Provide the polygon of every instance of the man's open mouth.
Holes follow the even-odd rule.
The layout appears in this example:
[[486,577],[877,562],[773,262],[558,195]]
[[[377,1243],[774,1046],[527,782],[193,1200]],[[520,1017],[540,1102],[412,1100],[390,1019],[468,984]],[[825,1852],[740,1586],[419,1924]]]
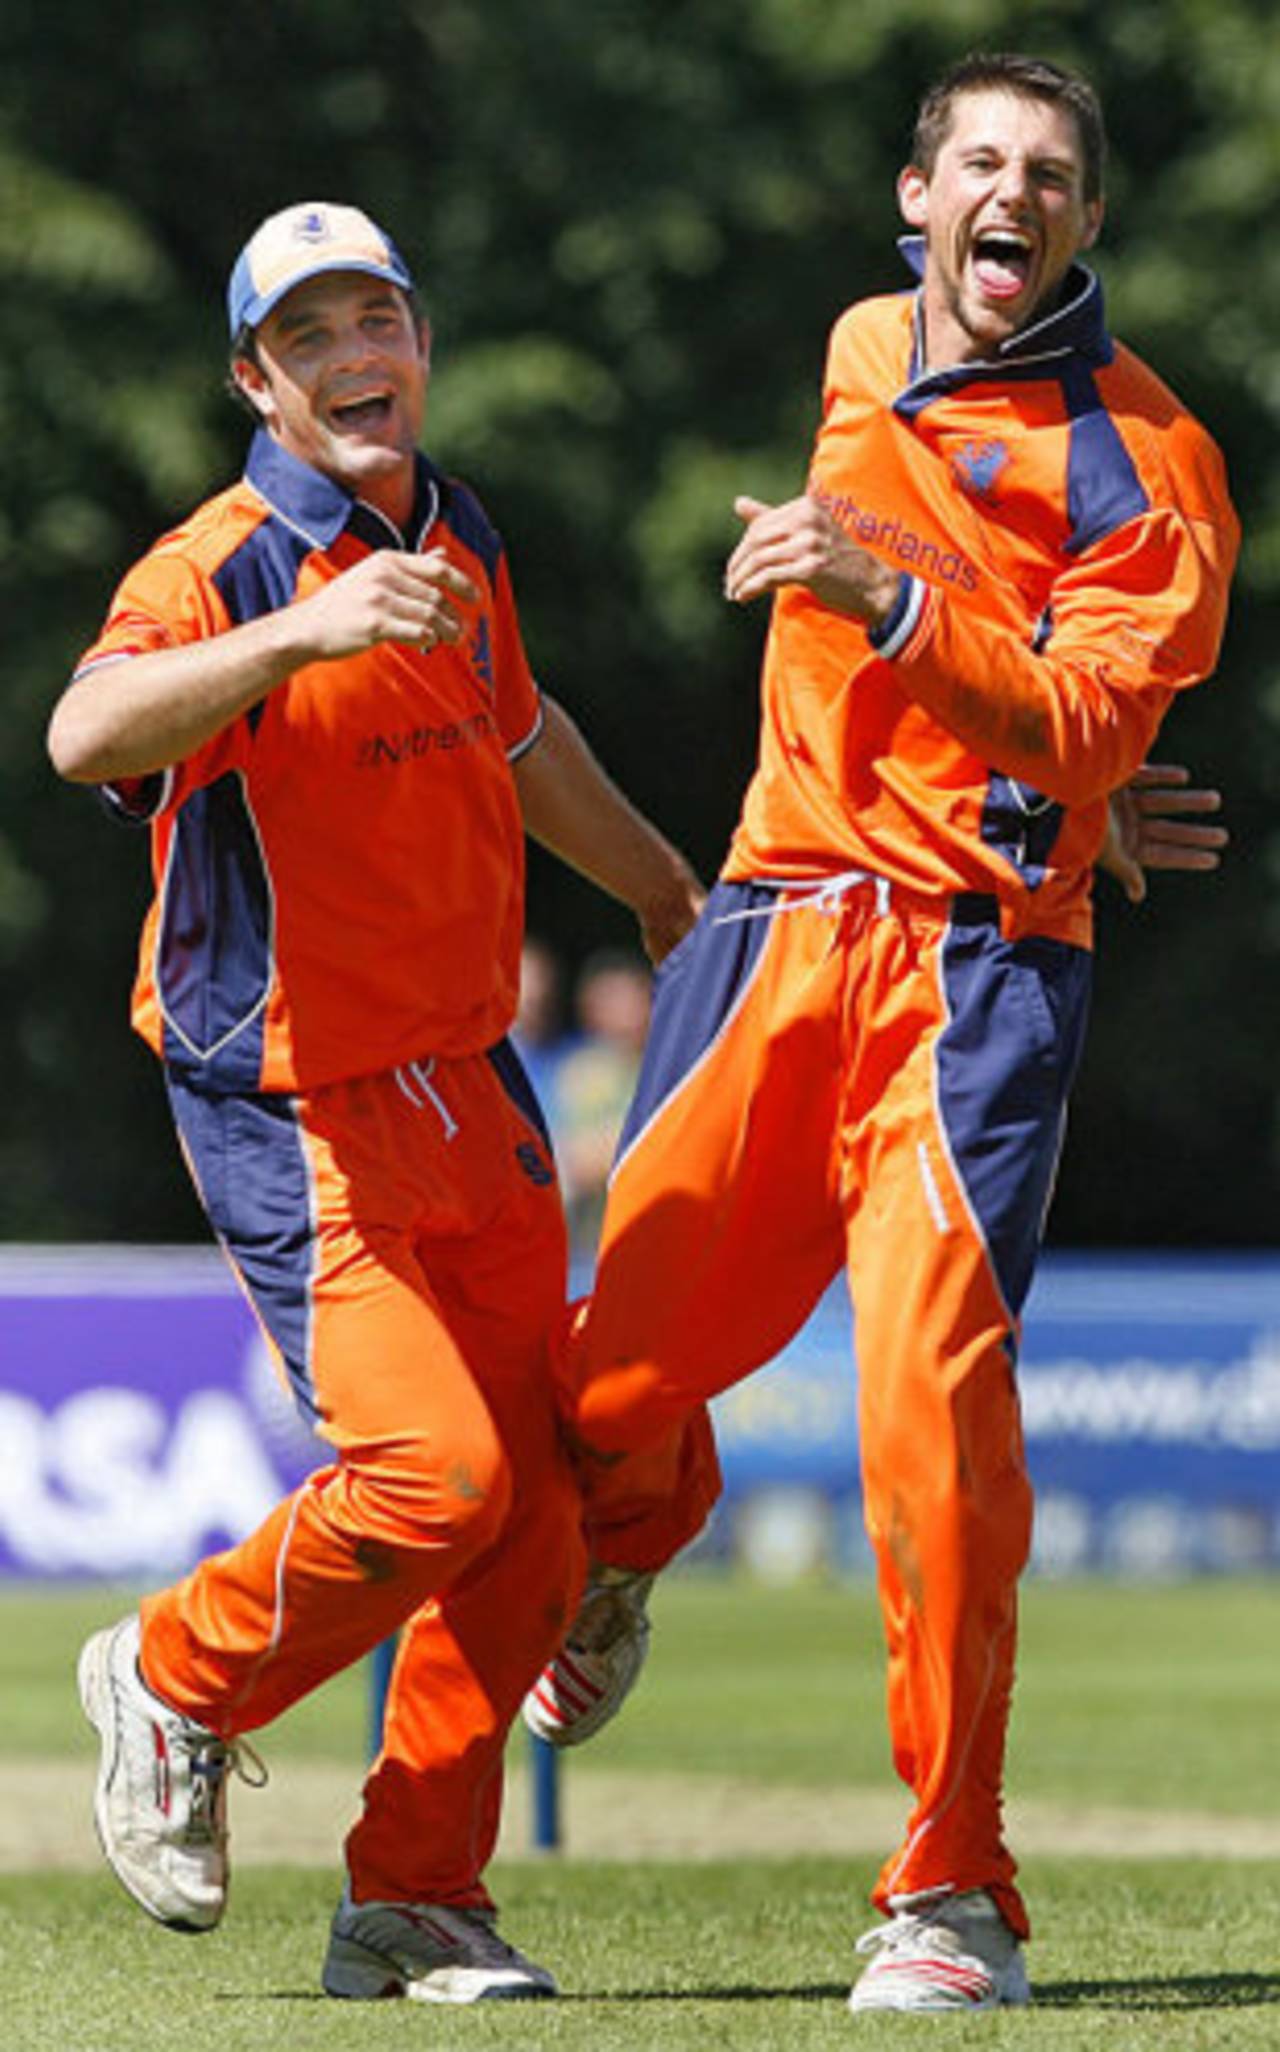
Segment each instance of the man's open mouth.
[[392,399],[387,393],[333,404],[330,409],[331,420],[339,429],[359,431],[374,431],[385,425],[392,411]]
[[974,272],[979,286],[987,296],[999,299],[1016,297],[1024,290],[1031,272],[1034,251],[1029,240],[1015,234],[996,231],[985,231],[976,237],[973,246]]

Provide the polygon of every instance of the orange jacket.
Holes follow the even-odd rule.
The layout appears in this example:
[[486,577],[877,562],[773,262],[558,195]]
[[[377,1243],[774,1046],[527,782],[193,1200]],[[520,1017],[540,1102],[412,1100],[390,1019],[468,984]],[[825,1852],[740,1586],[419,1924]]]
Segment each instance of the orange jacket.
[[1007,343],[996,360],[919,375],[916,299],[907,293],[865,301],[841,315],[830,342],[824,409],[808,486],[859,544],[901,571],[898,604],[887,626],[873,634],[795,585],[777,594],[764,663],[762,752],[724,872],[729,878],[816,876],[862,867],[929,895],[977,891],[998,896],[1007,933],[1043,932],[1086,946],[1090,938],[1090,873],[1105,827],[1105,798],[1142,763],[1173,694],[1208,674],[1217,658],[1239,533],[1218,451],[1200,426],[1142,363],[1107,335],[1098,280],[1077,265],[1060,310]]

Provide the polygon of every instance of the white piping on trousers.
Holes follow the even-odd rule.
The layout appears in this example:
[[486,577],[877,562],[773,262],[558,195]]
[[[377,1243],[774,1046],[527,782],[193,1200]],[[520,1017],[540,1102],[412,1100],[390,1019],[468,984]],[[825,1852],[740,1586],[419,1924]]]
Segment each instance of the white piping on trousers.
[[838,913],[850,891],[863,884],[874,885],[876,917],[883,917],[889,912],[891,887],[888,878],[860,870],[851,870],[826,878],[817,878],[794,884],[781,880],[752,878],[753,882],[771,884],[790,893],[785,899],[718,915],[713,924],[721,925],[758,917],[769,917],[810,906],[828,915]]
[[918,1163],[927,1205],[937,1230],[941,1233],[950,1231],[950,1222],[939,1186],[930,1160],[925,1142],[921,1140],[917,1147]]
[[[436,1066],[434,1057],[425,1063],[411,1062],[393,1071],[397,1086],[416,1110],[424,1110],[428,1101],[440,1118],[445,1140],[451,1141],[461,1128],[437,1088],[429,1080]],[[417,1088],[411,1087],[409,1077]],[[417,1094],[417,1089],[422,1092],[421,1098]]]
[[318,1486],[313,1478],[308,1478],[295,1493],[293,1502],[277,1552],[274,1569],[274,1610],[268,1643],[253,1665],[235,1700],[237,1705],[247,1699],[263,1670],[277,1655],[284,1633],[285,1611],[285,1581],[288,1555],[304,1497]]
[[913,1856],[921,1841],[937,1824],[956,1799],[962,1786],[977,1728],[995,1677],[996,1665],[994,1648],[988,1648],[985,1676],[972,1719],[962,1747],[954,1775],[932,1810],[922,1818],[908,1839],[886,1879],[886,1893],[892,1898],[895,1882]]

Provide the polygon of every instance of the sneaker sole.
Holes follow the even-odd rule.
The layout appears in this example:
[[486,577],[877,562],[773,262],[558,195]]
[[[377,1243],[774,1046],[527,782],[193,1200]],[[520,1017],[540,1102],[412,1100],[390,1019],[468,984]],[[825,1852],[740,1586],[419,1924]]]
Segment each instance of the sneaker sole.
[[116,1847],[110,1817],[110,1792],[119,1763],[115,1720],[112,1713],[111,1648],[120,1626],[105,1628],[92,1636],[82,1648],[77,1665],[77,1686],[84,1715],[99,1737],[102,1749],[94,1796],[94,1824],[101,1850],[115,1877],[129,1896],[151,1917],[166,1928],[185,1935],[196,1935],[213,1928],[220,1918],[221,1910],[206,1923],[166,1912],[150,1898],[144,1886],[135,1879]]
[[322,1974],[323,1993],[336,1999],[357,2000],[407,1999],[424,2003],[466,2005],[482,2000],[522,2000],[554,1998],[557,1989],[517,1977],[505,1982],[497,1980],[493,1973],[482,1968],[442,1967],[417,1979],[408,1978],[393,1961],[352,1939],[333,1937]]
[[1020,2008],[1032,2005],[1032,1994],[1024,1967],[1019,1960],[1017,1968],[1009,1970],[1002,1985],[986,1999],[965,2001],[936,1987],[894,1985],[878,1976],[869,1985],[865,1980],[856,1982],[846,2005],[853,2014],[889,2013],[962,2014],[992,2013],[1003,2008]]

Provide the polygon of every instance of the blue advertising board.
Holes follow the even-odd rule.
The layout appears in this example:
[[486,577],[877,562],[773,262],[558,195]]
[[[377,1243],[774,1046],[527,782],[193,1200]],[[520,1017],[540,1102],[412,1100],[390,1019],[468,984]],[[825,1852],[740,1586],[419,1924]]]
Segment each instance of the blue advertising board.
[[[294,1413],[248,1307],[214,1250],[0,1248],[0,1573],[50,1579],[168,1577],[248,1531],[324,1452]],[[1044,1572],[1174,1573],[1280,1564],[1280,1259],[1059,1256],[1046,1256],[1027,1311],[1020,1373],[1029,1464],[1037,1493],[1036,1565]],[[730,1545],[772,1506],[774,1540],[820,1509],[840,1559],[858,1560],[856,1387],[849,1306],[838,1287],[775,1363],[718,1399],[714,1407],[727,1488],[721,1531]]]
[[[1028,1465],[1037,1495],[1036,1562],[1043,1570],[1061,1572],[1096,1567],[1139,1573],[1270,1566],[1280,1562],[1280,1259],[1223,1255],[1188,1258],[1051,1254],[1045,1256],[1025,1314],[1019,1374]],[[852,1322],[842,1285],[828,1294],[803,1332],[767,1370],[718,1399],[714,1408],[729,1499],[780,1489],[817,1491],[836,1501],[856,1495],[856,1390]]]

